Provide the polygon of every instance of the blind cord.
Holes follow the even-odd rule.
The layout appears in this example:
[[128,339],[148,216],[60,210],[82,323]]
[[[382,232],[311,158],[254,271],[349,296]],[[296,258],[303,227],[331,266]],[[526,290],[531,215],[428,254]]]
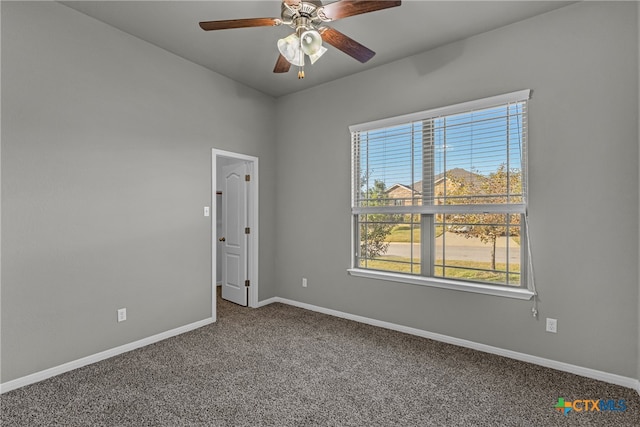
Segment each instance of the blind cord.
[[533,266],[531,246],[531,242],[529,228],[528,212],[524,214],[525,221],[525,225],[527,244],[528,258],[530,278],[531,288],[534,294],[533,297],[533,305],[531,311],[533,317],[537,319],[538,315],[537,295],[537,291],[535,285],[534,273]]

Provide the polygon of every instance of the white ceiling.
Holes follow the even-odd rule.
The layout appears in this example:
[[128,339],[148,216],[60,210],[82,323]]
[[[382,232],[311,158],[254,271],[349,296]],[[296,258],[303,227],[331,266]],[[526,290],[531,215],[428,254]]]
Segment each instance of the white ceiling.
[[209,69],[270,95],[278,97],[350,75],[458,40],[510,24],[573,3],[565,1],[429,1],[405,0],[400,7],[350,17],[328,24],[378,53],[368,63],[362,64],[333,47],[314,65],[305,67],[306,78],[297,80],[296,66],[283,75],[272,73],[278,55],[277,40],[291,33],[292,29],[286,26],[236,29],[206,32],[199,28],[198,21],[267,17],[280,17],[280,0],[237,1],[66,1],[61,3]]

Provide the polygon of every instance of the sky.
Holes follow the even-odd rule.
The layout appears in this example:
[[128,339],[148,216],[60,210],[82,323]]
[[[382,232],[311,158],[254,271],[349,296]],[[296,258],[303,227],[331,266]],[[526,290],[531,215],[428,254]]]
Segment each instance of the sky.
[[[522,169],[523,137],[525,130],[522,121],[524,103],[516,103],[506,106],[496,107],[401,125],[361,133],[360,171],[364,172],[368,171],[370,188],[377,179],[383,181],[387,188],[399,183],[408,186],[423,179],[423,171],[433,170],[433,176],[448,170],[459,168],[484,175],[494,172],[503,164],[512,169]],[[423,140],[428,142],[423,150]]]

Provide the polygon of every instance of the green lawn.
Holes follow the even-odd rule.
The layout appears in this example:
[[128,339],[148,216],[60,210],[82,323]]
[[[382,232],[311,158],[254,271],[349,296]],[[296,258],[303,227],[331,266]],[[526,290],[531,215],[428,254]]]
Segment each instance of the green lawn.
[[[367,260],[366,268],[389,271],[407,273],[411,273],[411,264],[409,264],[410,259],[396,256],[386,256],[373,260]],[[420,263],[413,265],[413,274],[420,274]],[[364,261],[361,260],[361,267],[365,267]]]
[[[496,271],[479,271],[470,269],[476,269],[491,270],[491,262],[467,261],[452,260],[448,262],[444,269],[446,273],[446,278],[453,278],[494,283],[505,283],[507,274],[500,271],[505,271],[506,267],[506,263],[496,263]],[[520,281],[520,274],[509,274],[509,284],[514,284],[519,285]],[[443,267],[436,266],[442,263],[442,260],[436,260],[435,275],[439,277],[443,277]],[[520,266],[517,264],[510,265],[511,272],[516,273],[520,273]]]
[[[393,228],[390,234],[386,237],[385,242],[402,243],[411,243],[411,235],[413,234],[413,243],[420,243],[420,227],[414,228],[412,233],[409,225],[398,225]],[[436,226],[436,237],[442,236],[442,226]]]
[[[471,269],[479,269],[490,270],[491,267],[490,262],[462,261],[455,260],[449,261],[445,268],[446,276],[443,276],[443,267],[436,266],[443,261],[436,259],[435,276],[440,277],[494,283],[505,283],[506,273],[501,273],[506,267],[505,263],[496,263],[496,271],[480,271]],[[420,267],[419,263],[413,265],[413,273],[411,269],[410,259],[396,256],[385,256],[374,260],[368,260],[366,267],[372,269],[414,274],[420,274]],[[520,274],[510,274],[509,284],[515,285],[519,285],[520,281]],[[511,271],[514,273],[519,273],[519,265],[511,265]],[[361,260],[361,267],[365,267],[364,262]]]

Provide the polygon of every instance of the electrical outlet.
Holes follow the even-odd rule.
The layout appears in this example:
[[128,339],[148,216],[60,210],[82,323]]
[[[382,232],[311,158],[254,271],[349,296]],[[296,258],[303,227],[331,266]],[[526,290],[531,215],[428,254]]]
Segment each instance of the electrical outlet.
[[553,333],[557,333],[557,319],[550,318],[546,318],[546,331],[549,332]]
[[302,287],[307,287],[307,278],[304,278],[303,276],[302,281]]
[[117,310],[117,321],[120,322],[124,321],[127,319],[126,308],[122,308]]

